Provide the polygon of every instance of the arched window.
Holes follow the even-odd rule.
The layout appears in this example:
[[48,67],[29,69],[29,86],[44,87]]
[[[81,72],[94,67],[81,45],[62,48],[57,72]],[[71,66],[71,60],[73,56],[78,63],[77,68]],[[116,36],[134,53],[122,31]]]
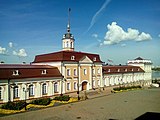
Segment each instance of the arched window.
[[0,100],[2,100],[2,87],[0,87]]
[[29,85],[29,97],[34,96],[34,86],[33,85]]
[[66,43],[66,47],[69,47],[69,42],[67,41]]
[[15,86],[13,89],[13,98],[18,98],[19,97],[18,94],[18,86]]
[[58,82],[54,83],[54,92],[57,93],[58,93],[58,83],[56,83]]
[[73,47],[73,43],[71,41],[70,46],[72,49]]
[[47,86],[45,82],[42,86],[42,95],[46,95],[47,93]]

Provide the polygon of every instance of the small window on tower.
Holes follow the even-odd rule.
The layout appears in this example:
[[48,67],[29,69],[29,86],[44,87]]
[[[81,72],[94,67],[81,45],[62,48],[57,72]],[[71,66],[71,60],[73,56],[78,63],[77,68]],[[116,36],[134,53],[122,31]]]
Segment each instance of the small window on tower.
[[75,56],[71,56],[71,60],[75,60]]

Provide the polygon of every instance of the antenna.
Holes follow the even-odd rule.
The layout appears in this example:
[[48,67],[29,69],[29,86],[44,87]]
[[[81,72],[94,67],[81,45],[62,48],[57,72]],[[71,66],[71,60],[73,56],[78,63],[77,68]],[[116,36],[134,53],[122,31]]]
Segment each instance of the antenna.
[[69,8],[68,11],[68,20],[67,31],[69,34],[70,30],[70,16],[71,8]]

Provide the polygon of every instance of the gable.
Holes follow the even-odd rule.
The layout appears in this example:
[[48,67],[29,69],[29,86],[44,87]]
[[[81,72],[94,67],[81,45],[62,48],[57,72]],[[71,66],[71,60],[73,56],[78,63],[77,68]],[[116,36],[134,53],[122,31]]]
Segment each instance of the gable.
[[79,62],[82,63],[93,63],[91,59],[89,57],[85,56],[81,58]]

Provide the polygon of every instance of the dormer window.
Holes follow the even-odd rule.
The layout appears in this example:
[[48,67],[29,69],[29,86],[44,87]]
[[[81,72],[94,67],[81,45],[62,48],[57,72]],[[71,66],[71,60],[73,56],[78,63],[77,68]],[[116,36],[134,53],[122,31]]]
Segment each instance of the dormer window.
[[75,60],[75,56],[71,56],[71,60]]
[[94,56],[93,61],[96,61],[96,57],[95,58]]
[[13,72],[13,76],[14,74],[15,76],[19,75],[19,71],[18,70],[14,70]]
[[138,70],[139,71],[140,71],[139,67]]
[[46,69],[41,71],[43,72],[40,74],[47,74],[47,70]]

